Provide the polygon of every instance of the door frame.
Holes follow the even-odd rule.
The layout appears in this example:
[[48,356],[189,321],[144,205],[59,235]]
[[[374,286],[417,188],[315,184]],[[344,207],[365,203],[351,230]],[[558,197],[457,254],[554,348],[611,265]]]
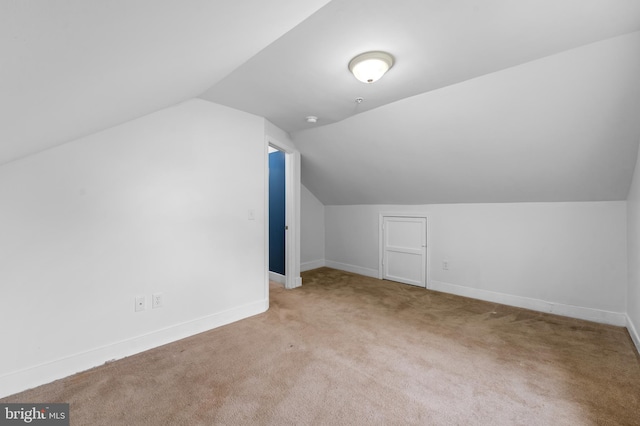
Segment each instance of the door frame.
[[426,243],[425,276],[425,289],[431,289],[431,281],[430,276],[431,266],[430,222],[431,224],[428,214],[417,212],[379,212],[379,219],[378,231],[379,235],[379,250],[378,273],[378,278],[382,281],[384,273],[383,267],[384,251],[384,235],[383,226],[385,217],[425,218],[426,223],[426,234],[425,239]]
[[285,224],[287,228],[285,238],[285,288],[292,289],[300,286],[302,282],[300,275],[300,161],[300,154],[295,147],[276,139],[270,135],[266,135],[265,140],[265,240],[265,273],[266,291],[268,297],[269,277],[269,193],[269,145],[285,153]]

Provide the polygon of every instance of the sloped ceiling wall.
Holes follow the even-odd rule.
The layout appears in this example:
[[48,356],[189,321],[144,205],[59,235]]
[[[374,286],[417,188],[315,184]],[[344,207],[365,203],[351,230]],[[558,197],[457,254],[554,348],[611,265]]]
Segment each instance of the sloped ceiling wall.
[[[633,0],[489,0],[479,3],[474,0],[383,0],[372,2],[365,0],[274,0],[266,3],[256,0],[114,0],[0,1],[0,164],[52,147],[198,96],[267,118],[291,135],[303,155],[302,181],[324,204],[339,204],[613,200],[626,199],[639,139],[640,2]],[[348,74],[347,63],[355,54],[374,49],[389,49],[398,59],[391,72],[375,85],[363,85]],[[321,116],[314,126],[304,121],[306,115]],[[354,97],[365,96],[365,102],[357,106]]]
[[[445,2],[426,0],[333,0],[202,94],[202,98],[263,116],[291,134],[302,154],[302,182],[325,204],[411,204],[485,202],[625,200],[640,136],[638,64],[640,57],[640,2],[623,0],[544,0],[534,1],[484,0],[453,0]],[[356,81],[346,68],[350,59],[360,52],[379,49],[388,51],[396,57],[395,66],[378,82],[369,86]],[[304,122],[307,115],[319,116],[317,123]],[[357,97],[365,98],[360,104],[354,102]]]
[[108,0],[28,0],[7,0],[0,3],[0,164],[136,118],[195,97],[324,5],[329,0],[273,0],[268,2],[252,0]]
[[352,117],[338,123],[293,133],[292,137],[303,155],[302,182],[326,205],[355,204],[415,204],[471,202],[568,201],[626,200],[634,167],[640,132],[640,31],[578,48],[444,88],[402,100]]
[[[333,0],[271,44],[201,95],[205,99],[266,117],[270,121],[289,132],[335,123],[354,115],[412,96],[428,92],[595,42],[640,30],[640,1],[616,0],[448,0]],[[386,50],[396,57],[395,65],[379,83],[368,85],[355,80],[346,66],[355,55],[370,50]],[[320,117],[316,124],[310,125],[304,119],[308,114]],[[365,101],[356,105],[353,101],[359,96]]]

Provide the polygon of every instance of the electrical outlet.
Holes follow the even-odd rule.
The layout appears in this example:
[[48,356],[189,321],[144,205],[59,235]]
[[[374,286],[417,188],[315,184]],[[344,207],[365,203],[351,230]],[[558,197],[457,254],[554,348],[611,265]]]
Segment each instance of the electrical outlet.
[[145,310],[146,306],[145,296],[139,296],[135,297],[135,310],[136,312],[143,311]]
[[449,270],[449,262],[446,260],[445,259],[442,263],[442,269],[445,270]]
[[152,308],[154,309],[159,308],[163,306],[163,294],[161,293],[156,293],[152,295]]

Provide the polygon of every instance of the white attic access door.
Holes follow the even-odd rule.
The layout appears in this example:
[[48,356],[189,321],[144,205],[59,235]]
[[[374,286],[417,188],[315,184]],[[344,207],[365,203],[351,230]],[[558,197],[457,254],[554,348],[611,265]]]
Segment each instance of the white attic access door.
[[380,215],[380,278],[422,287],[426,287],[427,279],[427,221],[426,217]]

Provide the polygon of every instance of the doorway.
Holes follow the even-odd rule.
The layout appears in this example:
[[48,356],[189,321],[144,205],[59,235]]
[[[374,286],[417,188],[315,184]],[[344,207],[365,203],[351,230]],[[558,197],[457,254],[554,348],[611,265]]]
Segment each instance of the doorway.
[[286,182],[285,159],[285,153],[269,145],[269,226],[269,273],[271,280],[284,284],[286,280],[285,262],[286,256]]
[[[269,279],[284,283],[286,289],[292,289],[302,285],[302,279],[300,275],[300,159],[300,153],[291,144],[277,140],[267,135],[265,151],[265,217],[265,288],[268,296]],[[269,164],[270,154],[278,150],[284,158],[284,275],[277,272],[271,272],[270,239],[269,213],[270,207],[270,169]]]

